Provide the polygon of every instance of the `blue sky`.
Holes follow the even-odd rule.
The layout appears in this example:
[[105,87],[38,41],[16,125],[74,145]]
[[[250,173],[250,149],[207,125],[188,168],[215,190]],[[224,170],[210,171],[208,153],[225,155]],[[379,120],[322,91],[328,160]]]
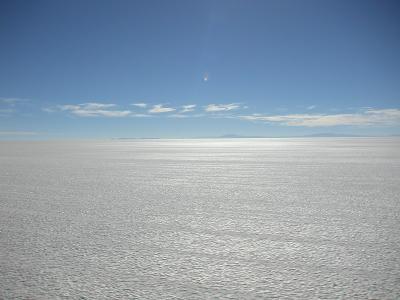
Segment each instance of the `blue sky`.
[[0,1],[0,138],[99,138],[124,137],[197,137],[229,134],[275,136],[285,136],[327,132],[378,135],[400,134],[400,6],[398,1],[150,1],[13,1]]

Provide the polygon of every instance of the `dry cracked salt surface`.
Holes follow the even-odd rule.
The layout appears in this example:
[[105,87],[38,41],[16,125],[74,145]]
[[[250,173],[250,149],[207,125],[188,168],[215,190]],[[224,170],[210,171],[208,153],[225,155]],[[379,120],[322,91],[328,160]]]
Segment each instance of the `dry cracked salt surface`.
[[291,139],[136,140],[38,142],[0,142],[0,299],[254,299],[400,299],[400,138],[303,138]]

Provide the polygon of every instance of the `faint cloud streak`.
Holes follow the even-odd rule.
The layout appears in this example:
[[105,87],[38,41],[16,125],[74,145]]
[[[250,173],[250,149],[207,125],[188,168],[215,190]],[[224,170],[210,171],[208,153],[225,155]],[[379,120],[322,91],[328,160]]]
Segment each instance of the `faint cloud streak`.
[[228,111],[238,109],[240,108],[240,105],[236,103],[231,103],[229,104],[210,104],[206,106],[204,110],[207,112],[215,112]]
[[154,105],[150,110],[147,111],[150,113],[164,113],[171,112],[176,110],[175,108],[167,107],[163,106],[163,104],[156,104],[158,105]]
[[147,106],[147,104],[142,102],[140,103],[134,103],[130,105],[135,106],[141,108],[146,108]]
[[188,105],[184,105],[182,106],[182,110],[179,112],[182,113],[191,112],[195,110],[196,105],[195,104],[192,104]]
[[369,108],[355,113],[341,114],[333,114],[329,115],[325,114],[299,114],[277,115],[264,115],[258,114],[239,116],[240,119],[254,121],[263,121],[269,123],[275,123],[288,126],[317,127],[346,126],[381,126],[400,125],[400,109],[371,109]]
[[116,107],[116,104],[107,104],[92,102],[88,102],[90,103],[85,103],[76,105],[72,105],[68,104],[59,106],[59,109],[63,111],[67,111],[74,115],[81,117],[124,117],[129,116],[132,112],[129,110],[110,110],[110,108]]

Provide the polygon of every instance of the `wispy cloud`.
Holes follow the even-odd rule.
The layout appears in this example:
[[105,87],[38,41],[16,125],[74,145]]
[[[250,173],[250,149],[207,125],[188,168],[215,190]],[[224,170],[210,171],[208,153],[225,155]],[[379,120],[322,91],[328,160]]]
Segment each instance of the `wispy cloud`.
[[134,103],[130,105],[142,108],[146,108],[147,106],[147,104],[142,102],[140,103]]
[[81,110],[76,110],[72,111],[72,113],[78,116],[85,117],[96,117],[100,116],[107,117],[125,117],[131,114],[131,111],[127,110],[120,111],[116,110],[83,110],[79,109]]
[[0,136],[28,136],[37,135],[41,133],[30,131],[0,131]]
[[158,105],[154,105],[150,110],[147,111],[150,113],[162,113],[171,112],[176,110],[175,108],[167,107],[166,107],[162,104],[156,104]]
[[0,97],[0,104],[3,104],[11,106],[17,105],[17,104],[29,101],[28,99],[20,98],[4,98]]
[[312,110],[316,108],[316,106],[315,105],[311,105],[307,107],[307,110]]
[[109,109],[117,106],[114,104],[107,104],[101,103],[91,102],[89,103],[85,103],[76,105],[72,105],[68,104],[59,106],[59,109],[63,111],[67,111],[74,115],[82,117],[124,117],[129,116],[132,112],[129,110],[119,110]]
[[170,118],[188,118],[188,115],[180,114],[172,114],[167,116]]
[[240,119],[255,121],[262,121],[270,123],[275,123],[288,126],[317,127],[344,126],[369,126],[373,125],[377,126],[400,125],[400,109],[370,109],[365,109],[355,113],[337,114],[299,114],[277,115],[264,115],[258,114],[239,116]]
[[106,109],[109,108],[114,107],[117,105],[115,104],[108,104],[100,103],[91,102],[87,103],[79,104],[83,107],[88,110]]
[[195,110],[196,105],[195,104],[192,104],[188,105],[184,105],[182,106],[182,110],[179,112],[182,113],[191,112]]
[[0,117],[9,117],[16,113],[20,110],[21,106],[25,105],[25,104],[30,101],[28,99],[18,98],[8,98],[0,97]]
[[56,109],[49,107],[45,107],[41,109],[43,111],[49,113],[53,113],[57,111]]
[[66,105],[62,105],[58,106],[59,109],[63,111],[72,111],[76,110],[83,109],[82,105],[72,105],[68,104]]
[[240,108],[240,105],[237,103],[231,103],[229,104],[210,104],[206,106],[204,110],[207,112],[215,112],[228,111],[238,109]]
[[135,114],[133,113],[129,116],[133,117],[144,118],[148,117],[152,117],[152,115],[146,114]]

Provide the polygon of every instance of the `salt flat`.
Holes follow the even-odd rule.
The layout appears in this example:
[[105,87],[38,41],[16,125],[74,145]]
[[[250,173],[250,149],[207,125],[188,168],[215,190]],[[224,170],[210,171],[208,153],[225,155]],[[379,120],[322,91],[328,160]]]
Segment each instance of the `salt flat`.
[[292,139],[129,140],[94,141],[0,142],[0,299],[141,299],[244,298],[400,299],[400,138],[300,138]]

